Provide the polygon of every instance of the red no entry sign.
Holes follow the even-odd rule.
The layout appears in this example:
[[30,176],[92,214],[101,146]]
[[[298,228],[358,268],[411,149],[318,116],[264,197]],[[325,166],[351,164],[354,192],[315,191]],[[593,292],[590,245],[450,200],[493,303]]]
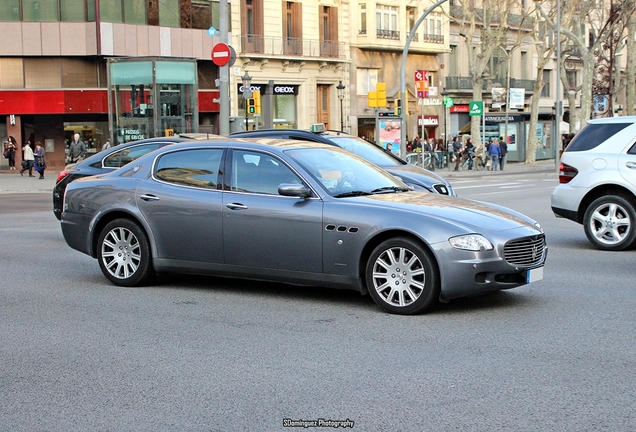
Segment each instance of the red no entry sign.
[[223,43],[218,43],[213,46],[211,53],[212,62],[218,66],[224,66],[228,64],[230,60],[230,52],[231,54],[230,48],[227,44]]

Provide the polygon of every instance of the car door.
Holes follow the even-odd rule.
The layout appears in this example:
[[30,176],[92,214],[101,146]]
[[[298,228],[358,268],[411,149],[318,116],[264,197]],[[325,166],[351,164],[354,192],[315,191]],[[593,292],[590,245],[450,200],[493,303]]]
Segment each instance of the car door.
[[223,263],[222,240],[222,192],[220,184],[222,177],[220,170],[223,153],[223,148],[206,148],[202,149],[187,149],[166,153],[156,160],[152,177],[142,182],[135,193],[138,206],[147,222],[155,239],[157,248],[156,260],[175,260],[219,264]]
[[226,167],[229,189],[223,193],[223,241],[226,264],[237,266],[253,267],[264,270],[284,270],[317,273],[322,272],[322,201],[318,198],[302,198],[282,196],[278,194],[278,186],[283,183],[303,183],[300,177],[280,159],[270,154],[256,151],[235,149],[229,155]]
[[623,177],[627,181],[636,188],[636,143],[634,143],[629,149],[626,153],[620,153],[618,163],[619,171]]

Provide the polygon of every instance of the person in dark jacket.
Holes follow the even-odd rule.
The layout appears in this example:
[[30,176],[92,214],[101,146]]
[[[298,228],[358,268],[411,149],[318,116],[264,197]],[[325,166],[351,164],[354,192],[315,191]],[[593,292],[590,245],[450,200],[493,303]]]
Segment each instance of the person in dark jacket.
[[504,169],[506,155],[508,151],[507,143],[506,142],[503,137],[500,137],[500,139],[499,143],[500,149],[499,166],[501,171],[505,170]]

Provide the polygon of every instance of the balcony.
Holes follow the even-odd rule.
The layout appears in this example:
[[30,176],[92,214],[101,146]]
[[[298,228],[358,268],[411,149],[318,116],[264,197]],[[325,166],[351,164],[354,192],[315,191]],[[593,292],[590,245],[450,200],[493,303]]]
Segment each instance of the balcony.
[[[471,77],[450,76],[446,78],[446,90],[455,93],[464,93],[464,94],[472,92],[473,88],[473,82]],[[533,95],[533,86],[536,80],[510,78],[510,88],[521,88],[525,89],[525,95]],[[487,91],[491,89],[492,80],[485,80],[482,85],[482,91]]]
[[297,57],[310,58],[346,58],[346,44],[338,41],[322,40],[317,40],[298,38],[288,38],[256,35],[252,34],[246,35],[239,35],[242,54],[260,54],[266,56]]
[[390,30],[377,29],[376,34],[377,38],[380,39],[386,39],[399,40],[400,38],[400,31]]

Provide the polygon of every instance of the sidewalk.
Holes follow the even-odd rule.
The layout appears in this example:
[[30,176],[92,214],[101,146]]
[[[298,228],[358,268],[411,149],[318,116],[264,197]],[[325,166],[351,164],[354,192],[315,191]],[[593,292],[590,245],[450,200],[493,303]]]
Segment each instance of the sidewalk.
[[39,178],[39,174],[34,171],[34,177],[29,177],[27,171],[22,177],[18,171],[4,171],[0,171],[0,194],[31,193],[47,193],[51,194],[57,178],[58,171],[45,171],[45,178],[41,180]]
[[517,175],[526,173],[529,174],[551,174],[558,175],[554,159],[550,159],[548,160],[542,160],[530,165],[526,165],[525,163],[510,162],[506,162],[503,171],[497,171],[475,170],[467,171],[467,170],[455,172],[456,171],[449,171],[448,168],[436,169],[434,172],[448,179],[452,183],[452,178],[476,178],[494,176]]
[[[38,179],[37,172],[35,177],[21,176],[18,171],[0,171],[0,194],[29,193],[51,193],[57,178],[58,172],[54,171],[49,172],[45,172],[45,179],[41,180]],[[479,171],[450,171],[446,168],[442,169],[436,169],[434,172],[449,180],[452,184],[453,178],[477,178],[493,176],[517,175],[525,173],[532,173],[557,174],[555,164],[555,160],[550,160],[540,161],[532,165],[527,165],[522,163],[507,162],[503,171],[487,171],[483,170]]]

